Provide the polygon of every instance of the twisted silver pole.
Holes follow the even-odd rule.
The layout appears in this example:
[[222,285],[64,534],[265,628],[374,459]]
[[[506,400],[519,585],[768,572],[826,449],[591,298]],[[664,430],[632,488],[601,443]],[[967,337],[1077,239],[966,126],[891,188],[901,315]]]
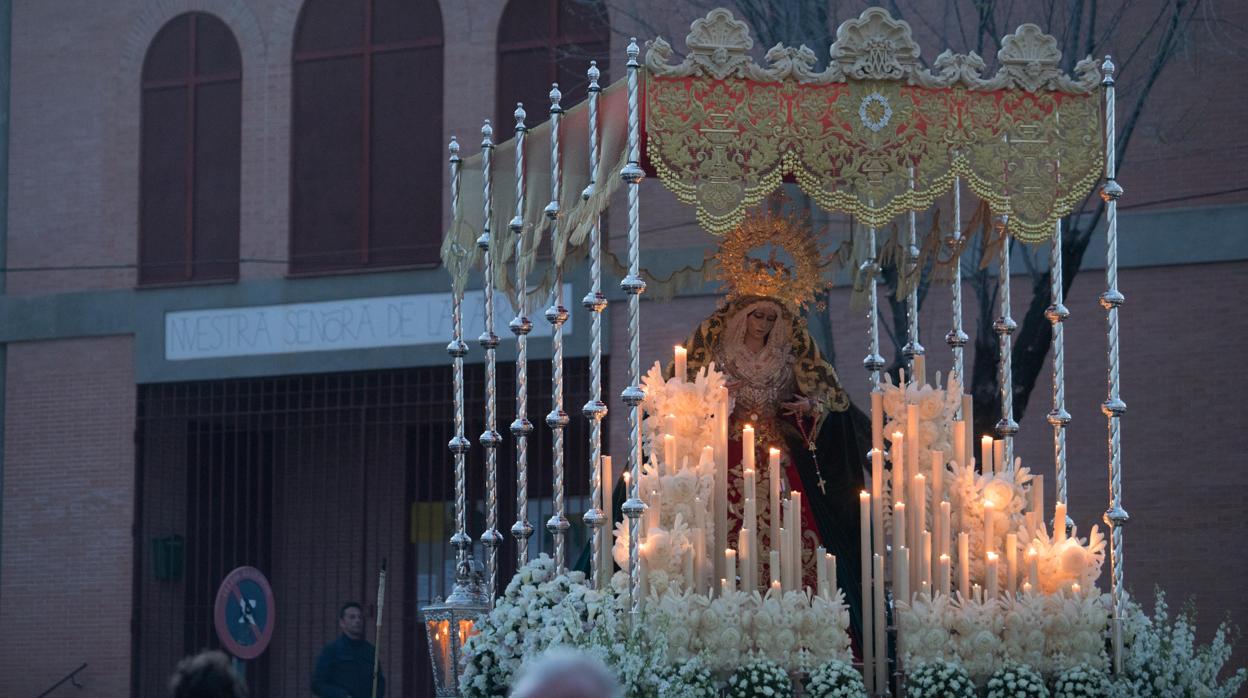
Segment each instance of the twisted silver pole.
[[515,112],[515,167],[516,195],[515,212],[509,227],[515,235],[516,295],[517,300],[516,315],[509,323],[509,328],[516,338],[516,416],[510,427],[516,446],[517,488],[516,495],[517,518],[510,531],[517,543],[517,567],[525,565],[528,560],[528,541],[535,530],[528,520],[528,438],[534,428],[527,416],[528,393],[527,386],[527,335],[531,332],[532,324],[527,315],[527,283],[523,259],[523,215],[525,196],[524,146],[527,130],[524,122],[526,115],[522,105],[518,102]]
[[1122,504],[1120,419],[1127,409],[1119,394],[1119,347],[1118,310],[1126,298],[1118,291],[1117,246],[1117,202],[1124,191],[1116,181],[1116,151],[1114,65],[1107,54],[1102,66],[1106,105],[1106,182],[1101,193],[1106,204],[1107,236],[1107,258],[1106,269],[1107,289],[1101,296],[1100,301],[1107,314],[1108,396],[1101,408],[1108,420],[1109,508],[1103,518],[1111,530],[1110,556],[1112,572],[1111,591],[1114,614],[1113,629],[1114,670],[1120,673],[1122,666],[1122,642],[1121,623],[1124,599],[1123,578],[1123,527],[1130,519]]
[[478,440],[485,449],[486,461],[486,527],[480,538],[487,551],[488,594],[492,604],[495,595],[497,576],[497,554],[503,538],[497,529],[497,449],[503,439],[496,429],[496,350],[500,340],[494,332],[493,291],[493,237],[491,231],[492,201],[491,183],[492,177],[491,158],[494,147],[490,122],[486,120],[482,128],[483,207],[484,211],[483,231],[476,243],[483,253],[484,330],[478,340],[486,355],[486,381],[485,429]]
[[[467,532],[466,521],[466,470],[465,457],[471,445],[464,432],[465,425],[464,406],[464,358],[468,352],[468,345],[463,341],[462,324],[462,308],[463,288],[457,277],[452,283],[452,339],[446,350],[453,359],[454,435],[447,444],[454,458],[455,532],[449,540],[456,554],[457,568],[466,564],[471,554],[472,541]],[[459,154],[460,146],[453,136],[448,145],[450,174],[452,221],[460,215],[460,184],[462,161]],[[461,258],[453,272],[458,277],[463,262]]]
[[[907,341],[903,348],[903,353],[909,364],[910,383],[917,379],[914,368],[914,357],[925,354],[925,349],[919,340],[919,322],[918,289],[921,273],[919,266],[919,250],[917,243],[916,213],[912,208],[908,215],[908,239],[906,251],[906,268],[911,278],[907,302],[907,322],[908,326]],[[915,187],[914,168],[909,169],[909,186],[912,191]]]
[[[602,502],[601,463],[602,459],[601,424],[607,413],[607,405],[601,400],[602,378],[602,312],[607,306],[607,300],[601,289],[601,233],[599,217],[595,215],[590,232],[591,287],[582,300],[583,307],[591,313],[591,340],[590,395],[581,412],[590,422],[590,446],[589,469],[591,490],[590,507],[583,515],[583,520],[590,530],[591,546],[590,581],[593,588],[601,588],[605,583],[600,574],[602,550],[601,527],[605,524],[611,526],[608,513],[611,509],[611,502]],[[587,202],[594,192],[600,155],[598,103],[601,89],[599,83],[600,73],[595,61],[591,61],[587,74],[589,80],[588,97],[590,153],[590,180],[581,197]]]
[[1008,216],[1002,215],[998,221],[998,228],[1001,239],[1001,250],[999,272],[1000,315],[994,323],[993,327],[999,338],[998,372],[999,392],[1001,403],[1001,417],[996,425],[996,430],[1004,442],[1002,469],[1013,470],[1013,436],[1018,432],[1018,425],[1013,418],[1012,351],[1012,334],[1016,331],[1017,326],[1011,315],[1010,284],[1010,238],[1007,230]]
[[[553,432],[553,512],[546,525],[552,535],[557,572],[562,575],[566,569],[566,553],[565,548],[566,532],[571,527],[564,510],[564,431],[570,421],[563,407],[563,325],[568,317],[568,310],[563,304],[563,279],[561,254],[558,247],[553,256],[554,274],[551,306],[545,312],[545,318],[553,327],[552,346],[552,408],[546,417],[546,424]],[[550,90],[552,198],[545,210],[555,244],[561,248],[564,242],[558,228],[561,169],[559,135],[559,125],[563,110],[560,105],[561,94],[556,83]]]
[[868,310],[868,326],[869,354],[864,358],[862,363],[869,376],[873,392],[880,391],[881,372],[886,364],[879,350],[879,333],[878,276],[880,269],[877,259],[876,240],[876,229],[871,226],[868,230],[868,258],[861,263],[860,271],[867,275],[869,305]]
[[[1067,503],[1066,443],[1066,426],[1072,419],[1065,406],[1064,347],[1064,321],[1070,314],[1064,302],[1062,255],[1062,224],[1059,219],[1055,225],[1053,237],[1050,244],[1050,263],[1051,303],[1045,313],[1052,326],[1053,356],[1052,398],[1053,406],[1046,419],[1053,427],[1054,458],[1056,474],[1056,498],[1058,502]],[[1066,522],[1055,522],[1055,527]]]
[[638,64],[639,48],[634,37],[627,46],[628,131],[628,160],[621,172],[621,177],[628,186],[628,213],[629,273],[621,282],[621,288],[628,296],[628,314],[630,383],[621,394],[622,401],[629,406],[629,441],[628,464],[631,475],[629,495],[621,510],[629,519],[629,534],[630,616],[633,628],[638,629],[641,599],[638,553],[639,519],[646,507],[640,496],[640,467],[642,458],[640,433],[641,407],[645,394],[640,385],[640,351],[639,326],[640,294],[644,292],[646,285],[640,275],[639,228],[639,186],[644,174],[640,164],[639,138]]
[[[952,372],[964,393],[967,389],[964,380],[964,348],[969,339],[963,328],[963,322],[960,256],[960,251],[954,253],[954,257],[951,261],[953,268],[953,276],[951,282],[952,300],[951,304],[952,316],[952,327],[945,337],[946,344],[951,348],[953,356]],[[961,228],[962,222],[960,188],[960,177],[955,177],[952,242],[951,247],[955,250],[959,250],[963,235]],[[963,419],[961,401],[959,401],[955,413],[955,419]]]

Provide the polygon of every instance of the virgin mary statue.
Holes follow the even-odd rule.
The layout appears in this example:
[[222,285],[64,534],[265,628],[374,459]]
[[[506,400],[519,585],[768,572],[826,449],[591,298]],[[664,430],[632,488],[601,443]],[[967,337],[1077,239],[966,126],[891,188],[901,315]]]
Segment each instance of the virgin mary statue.
[[[859,492],[863,489],[867,450],[870,442],[869,419],[852,406],[832,366],[823,357],[800,312],[821,283],[817,244],[807,228],[791,218],[751,216],[725,240],[718,255],[720,275],[729,289],[724,302],[685,340],[690,376],[711,362],[726,374],[733,405],[729,423],[729,540],[735,544],[741,524],[744,489],[741,431],[746,424],[754,426],[758,491],[752,494],[760,520],[769,520],[769,448],[779,449],[781,491],[800,491],[803,499],[802,515],[803,585],[816,588],[815,548],[820,545],[836,557],[837,583],[844,592],[856,638],[861,628]],[[747,251],[762,244],[772,244],[772,256],[766,261],[749,258]],[[784,249],[794,261],[792,269],[776,260],[774,249]],[[760,551],[771,549],[766,526],[758,529]],[[759,568],[757,579],[766,579],[765,569]]]

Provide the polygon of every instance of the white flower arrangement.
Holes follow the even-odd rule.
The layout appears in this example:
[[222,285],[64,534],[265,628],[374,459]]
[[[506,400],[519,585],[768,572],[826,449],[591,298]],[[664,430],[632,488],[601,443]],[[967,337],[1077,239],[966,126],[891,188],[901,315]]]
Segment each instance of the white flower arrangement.
[[981,601],[959,597],[915,595],[911,604],[897,603],[902,662],[908,667],[954,660],[981,686],[1008,661],[1028,665],[1047,678],[1078,664],[1106,669],[1109,660],[1104,641],[1110,618],[1109,598],[1094,589],[1077,594],[1069,593],[1055,595],[1025,594],[1010,600]]
[[[891,439],[893,432],[906,432],[908,406],[915,405],[918,409],[918,451],[925,454],[932,450],[940,450],[949,455],[952,451],[952,424],[962,398],[962,387],[951,373],[944,388],[940,387],[940,375],[937,371],[934,385],[913,383],[899,386],[892,383],[891,376],[886,375],[880,387],[883,392],[883,405],[886,421],[884,428],[885,439]],[[908,439],[916,436],[907,434]]]
[[753,658],[734,671],[728,680],[727,695],[731,698],[757,698],[761,697],[778,698],[788,698],[793,696],[793,688],[788,673],[778,664],[765,658]]
[[1031,548],[1037,551],[1041,592],[1049,594],[1070,590],[1075,582],[1085,589],[1091,589],[1100,577],[1106,553],[1106,539],[1094,524],[1087,539],[1081,539],[1076,528],[1059,543],[1056,532],[1051,536],[1045,527],[1032,530],[1024,526],[1020,529],[1019,541],[1024,550]]
[[1038,672],[1026,665],[1010,662],[998,669],[988,680],[986,698],[1048,698],[1049,696],[1044,680]]
[[977,698],[977,690],[966,671],[961,665],[951,662],[937,661],[917,666],[911,670],[906,677],[906,694],[908,698]]
[[[955,528],[968,534],[972,581],[985,586],[985,560],[984,519],[985,501],[992,501],[996,513],[994,521],[994,550],[1004,551],[1007,533],[1015,531],[1024,531],[1026,522],[1025,511],[1029,489],[1034,479],[1028,468],[1022,466],[996,473],[978,473],[972,463],[961,467],[955,463],[950,466],[944,482],[953,512],[959,512]],[[1022,532],[1019,536],[1020,542],[1027,534]]]
[[574,644],[587,635],[612,608],[613,596],[605,595],[586,586],[583,573],[575,572],[556,576],[554,559],[544,554],[521,568],[512,579],[493,609],[476,622],[477,634],[469,638],[464,646],[465,666],[460,678],[461,692],[466,696],[489,696],[504,695],[525,659],[534,656],[549,647],[564,644]]
[[1148,616],[1137,602],[1127,597],[1123,622],[1123,672],[1113,683],[1113,696],[1150,698],[1154,696],[1208,696],[1212,698],[1227,698],[1237,695],[1248,678],[1248,672],[1241,668],[1221,679],[1223,668],[1231,656],[1233,645],[1226,639],[1230,629],[1227,622],[1220,624],[1208,646],[1196,646],[1194,610],[1190,605],[1171,620],[1164,593],[1157,589],[1155,597],[1153,617]]
[[789,671],[807,670],[830,660],[852,661],[848,631],[849,617],[842,595],[829,599],[794,591],[780,594],[770,591],[764,596],[757,593],[731,592],[712,599],[702,595],[669,589],[664,595],[649,597],[648,606],[652,618],[665,627],[670,656],[676,661],[693,656],[701,656],[714,671],[729,672],[750,655],[771,660]]
[[[1053,698],[1099,698],[1106,695],[1109,688],[1109,683],[1104,672],[1099,669],[1084,664],[1080,664],[1068,668],[1058,675],[1054,682],[1054,691]],[[1143,696],[1148,694],[1140,693],[1131,695]],[[1163,695],[1188,695],[1180,693]]]
[[686,661],[669,666],[661,672],[659,684],[659,698],[717,698],[718,692],[711,669],[701,657],[694,657]]
[[[716,369],[713,363],[699,370],[692,381],[667,380],[658,361],[651,368],[643,377],[641,383],[645,396],[642,406],[645,414],[642,423],[643,444],[647,454],[654,456],[661,452],[662,434],[669,433],[674,436],[677,449],[676,462],[665,464],[669,471],[677,469],[686,458],[691,463],[698,463],[702,446],[713,442],[714,413],[727,394],[726,380],[723,373]],[[675,416],[673,420],[668,420],[669,415]]]
[[807,695],[811,698],[861,698],[867,695],[865,685],[861,674],[848,663],[841,660],[832,660],[821,665],[810,674],[805,689]]

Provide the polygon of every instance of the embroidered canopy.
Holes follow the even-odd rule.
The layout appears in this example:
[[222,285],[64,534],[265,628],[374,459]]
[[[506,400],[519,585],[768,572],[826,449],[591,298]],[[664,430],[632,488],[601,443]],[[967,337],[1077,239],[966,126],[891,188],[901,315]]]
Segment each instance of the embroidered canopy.
[[[960,178],[994,213],[1008,216],[1008,233],[1031,243],[1049,238],[1059,218],[1070,214],[1098,180],[1105,166],[1100,68],[1090,56],[1077,64],[1074,77],[1062,73],[1056,39],[1028,23],[1002,39],[996,74],[986,76],[982,57],[943,52],[925,69],[908,24],[875,7],[839,26],[827,68],[815,73],[816,55],[810,48],[776,45],[766,52],[763,66],[753,61],[748,26],[722,7],[691,23],[685,59],[673,64],[673,48],[660,37],[650,42],[641,73],[643,166],[682,201],[695,206],[699,223],[718,236],[735,229],[748,211],[787,179],[795,182],[824,209],[851,213],[868,226],[881,227],[904,212],[926,210]],[[523,208],[522,268],[533,269],[539,237],[551,233],[556,264],[565,266],[583,258],[589,230],[620,183],[619,170],[626,159],[627,102],[621,80],[604,89],[599,111],[601,155],[592,178],[587,155],[588,111],[584,103],[564,111],[561,133],[560,216],[553,224],[543,214],[550,192],[550,123],[529,130],[525,145],[528,200]],[[479,253],[473,241],[484,227],[482,158],[479,154],[462,161],[461,204],[443,244],[443,260],[461,285]],[[507,230],[514,222],[514,139],[497,144],[492,168],[492,230]],[[513,245],[495,245],[495,286],[515,294],[506,266],[515,253]],[[608,252],[605,262],[619,274],[625,267]],[[692,269],[688,281],[701,281]]]

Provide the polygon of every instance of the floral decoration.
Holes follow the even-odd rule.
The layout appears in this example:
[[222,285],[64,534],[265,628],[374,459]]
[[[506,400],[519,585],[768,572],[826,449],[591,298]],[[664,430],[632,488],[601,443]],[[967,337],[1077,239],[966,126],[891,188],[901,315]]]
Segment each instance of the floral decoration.
[[727,694],[730,698],[755,698],[762,697],[787,698],[793,696],[793,688],[787,672],[778,664],[766,658],[753,658],[738,668],[728,679]]
[[1031,667],[1013,662],[1009,662],[997,670],[988,680],[986,698],[1049,698],[1049,692],[1041,675]]
[[906,694],[908,698],[977,698],[977,690],[966,671],[961,665],[952,662],[936,661],[917,666],[906,676]]
[[832,660],[821,665],[811,673],[805,687],[806,693],[810,698],[860,698],[867,695],[865,685],[861,674],[848,663],[841,660]]
[[711,669],[701,657],[694,657],[689,660],[670,665],[660,672],[659,691],[659,698],[717,698],[718,692]]
[[1054,682],[1054,698],[1098,698],[1106,695],[1109,688],[1109,683],[1104,672],[1094,667],[1084,664],[1078,664],[1065,670],[1058,675]]

